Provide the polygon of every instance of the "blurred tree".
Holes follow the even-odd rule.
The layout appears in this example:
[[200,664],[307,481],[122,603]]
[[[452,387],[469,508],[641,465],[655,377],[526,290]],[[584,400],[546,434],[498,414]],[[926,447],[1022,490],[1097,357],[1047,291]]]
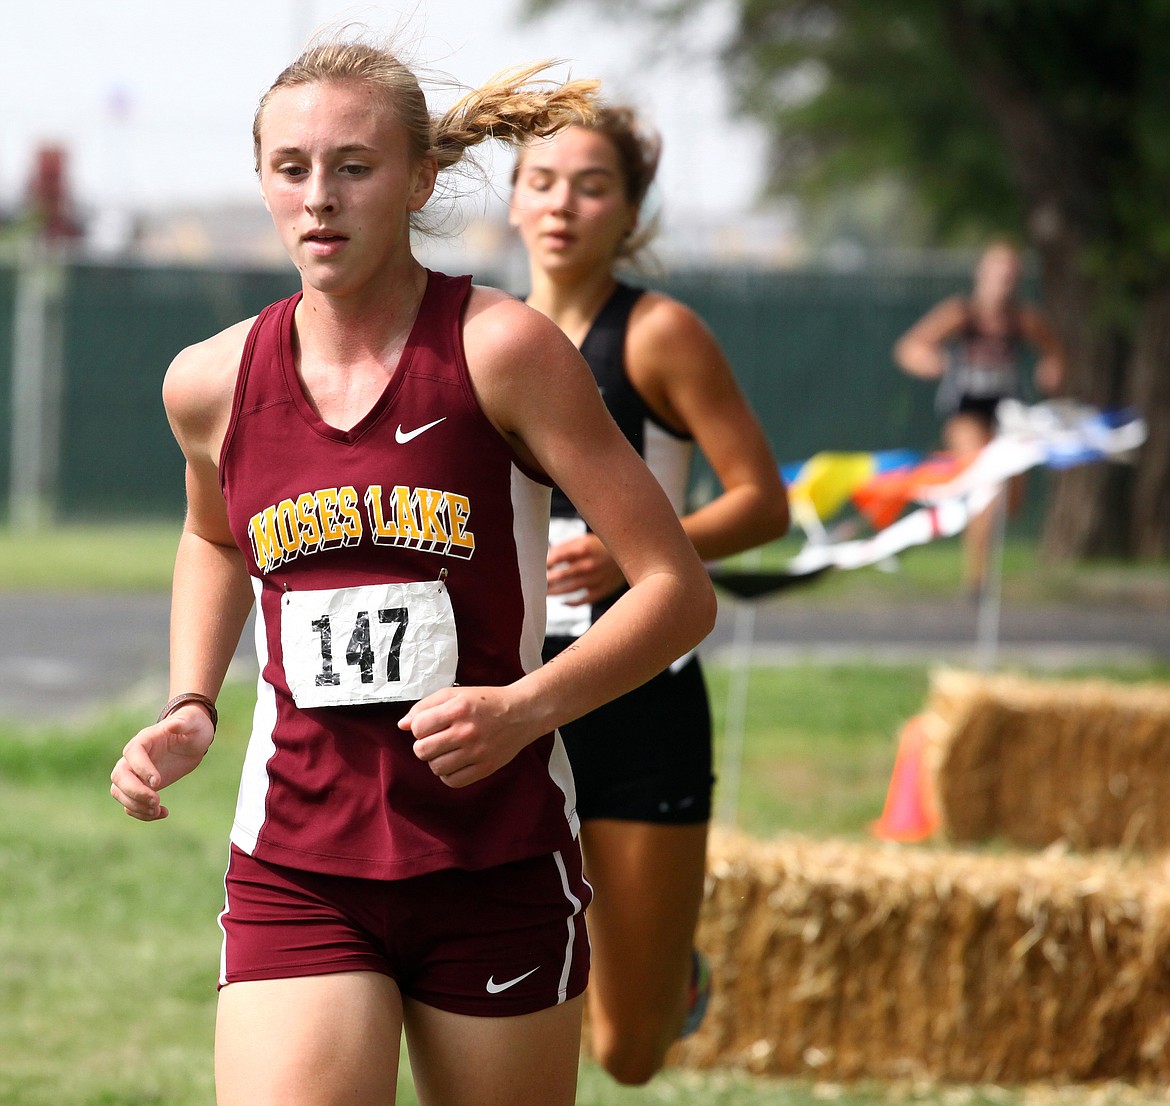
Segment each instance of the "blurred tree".
[[[1071,470],[1057,479],[1045,529],[1045,548],[1053,555],[1170,555],[1170,137],[1170,0],[732,0],[592,0],[600,8],[661,20],[685,35],[688,17],[714,2],[731,3],[736,24],[721,52],[740,110],[767,123],[772,137],[770,188],[813,200],[893,180],[914,203],[914,236],[941,245],[971,245],[990,234],[1012,233],[1031,244],[1039,258],[1047,306],[1070,351],[1068,394],[1101,406],[1136,403],[1149,424],[1149,437],[1134,468],[1100,465]],[[568,0],[528,0],[531,15],[562,5]]]

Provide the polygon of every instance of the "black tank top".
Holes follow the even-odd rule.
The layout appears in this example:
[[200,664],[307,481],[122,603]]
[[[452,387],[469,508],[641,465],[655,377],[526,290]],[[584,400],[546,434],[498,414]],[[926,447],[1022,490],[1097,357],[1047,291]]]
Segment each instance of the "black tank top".
[[982,327],[972,304],[968,302],[964,306],[965,318],[950,366],[954,389],[960,394],[973,397],[1003,397],[1017,395],[1020,383],[1019,378],[1023,347],[1019,308],[1013,305],[1008,312],[1006,329],[999,333],[990,332]]
[[[683,509],[693,438],[666,425],[646,403],[629,380],[624,355],[629,318],[645,290],[619,283],[592,323],[580,349],[592,372],[607,408],[624,435],[650,468],[680,515]],[[577,511],[559,488],[553,488],[552,517],[577,517]]]
[[[593,322],[580,348],[590,368],[609,411],[623,433],[660,483],[678,514],[683,515],[694,439],[669,427],[649,407],[628,378],[624,352],[630,316],[644,290],[619,283]],[[596,604],[567,608],[550,595],[546,631],[549,638],[568,639],[577,637],[616,600],[624,588]],[[552,493],[550,539],[554,542],[585,531],[585,525],[571,501],[555,486]]]

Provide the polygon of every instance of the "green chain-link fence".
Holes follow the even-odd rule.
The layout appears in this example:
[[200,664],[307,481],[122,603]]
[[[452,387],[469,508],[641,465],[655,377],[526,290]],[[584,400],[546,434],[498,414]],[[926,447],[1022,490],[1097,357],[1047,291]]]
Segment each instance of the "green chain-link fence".
[[[718,337],[765,428],[778,463],[798,460],[819,450],[930,449],[938,443],[931,387],[895,370],[890,351],[897,336],[938,298],[966,286],[968,269],[957,264],[912,270],[903,267],[849,272],[810,269],[778,272],[724,270],[680,272],[653,283],[694,307]],[[296,288],[296,272],[124,265],[68,264],[63,285],[62,396],[54,514],[68,520],[179,515],[183,500],[181,459],[166,424],[159,395],[164,372],[176,351],[252,314]],[[14,267],[0,265],[0,511],[10,507],[14,301],[18,277]],[[701,465],[695,475],[699,495],[711,489],[710,474]],[[492,284],[492,273],[477,278]]]

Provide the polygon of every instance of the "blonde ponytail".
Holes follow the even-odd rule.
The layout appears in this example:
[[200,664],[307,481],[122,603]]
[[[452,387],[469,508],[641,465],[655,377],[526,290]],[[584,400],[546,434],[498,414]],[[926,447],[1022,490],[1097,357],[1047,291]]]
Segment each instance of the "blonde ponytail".
[[597,98],[600,82],[596,80],[574,80],[561,83],[547,79],[535,80],[555,63],[547,61],[509,68],[497,74],[484,85],[464,95],[435,123],[431,153],[441,170],[457,164],[467,149],[489,139],[520,145],[529,139],[548,136],[567,126],[593,124],[597,114]]

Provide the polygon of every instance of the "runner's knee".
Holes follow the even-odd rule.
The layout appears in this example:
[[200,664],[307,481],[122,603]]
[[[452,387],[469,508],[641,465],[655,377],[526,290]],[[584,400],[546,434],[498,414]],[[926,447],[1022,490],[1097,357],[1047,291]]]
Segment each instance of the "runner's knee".
[[667,1031],[653,1032],[663,1027],[649,1026],[644,1022],[636,1028],[626,1031],[612,1028],[607,1032],[593,1032],[592,1045],[595,1059],[614,1080],[623,1085],[639,1086],[648,1082],[662,1067],[669,1042]]

